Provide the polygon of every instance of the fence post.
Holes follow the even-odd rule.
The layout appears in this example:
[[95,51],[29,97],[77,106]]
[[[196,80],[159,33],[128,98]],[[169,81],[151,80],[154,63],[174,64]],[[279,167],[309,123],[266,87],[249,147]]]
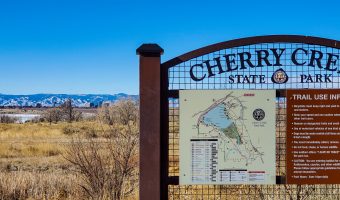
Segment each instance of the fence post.
[[139,56],[140,90],[140,163],[139,196],[140,200],[156,200],[160,199],[161,191],[161,115],[161,66],[160,68],[161,60],[161,54],[163,53],[163,49],[158,44],[142,44],[136,51]]

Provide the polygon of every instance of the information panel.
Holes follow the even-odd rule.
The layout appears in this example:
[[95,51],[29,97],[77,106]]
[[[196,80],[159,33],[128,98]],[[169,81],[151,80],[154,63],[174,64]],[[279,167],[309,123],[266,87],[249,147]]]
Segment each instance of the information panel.
[[275,184],[276,179],[275,164],[275,90],[182,90],[180,94],[180,184]]
[[336,89],[322,89],[314,90],[307,89],[303,90],[287,90],[287,183],[292,184],[340,184],[340,153],[339,149],[340,145],[340,90]]

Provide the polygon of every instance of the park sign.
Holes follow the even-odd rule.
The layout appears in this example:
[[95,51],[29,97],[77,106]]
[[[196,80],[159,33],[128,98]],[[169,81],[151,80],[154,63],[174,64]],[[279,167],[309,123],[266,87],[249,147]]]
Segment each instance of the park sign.
[[[177,199],[187,195],[192,199],[216,198],[227,199],[231,193],[230,188],[238,189],[238,186],[222,187],[227,184],[274,184],[268,187],[262,187],[267,198],[285,198],[303,191],[310,191],[310,184],[340,184],[340,158],[340,123],[340,41],[316,37],[293,35],[271,35],[237,39],[214,44],[194,50],[161,63],[162,48],[155,44],[145,44],[136,50],[140,58],[140,199]],[[247,187],[247,198],[258,198],[256,187]],[[297,187],[282,187],[275,184],[298,184]],[[293,188],[289,193],[281,188]],[[332,188],[340,189],[339,185],[332,185]]]
[[[285,48],[271,48],[269,49],[260,49],[253,52],[248,51],[236,53],[226,54],[203,61],[203,62],[191,65],[190,70],[190,75],[191,79],[198,82],[214,76],[218,74],[237,72],[243,71],[249,68],[276,67],[281,67],[285,65],[282,62],[284,54],[286,50]],[[320,69],[320,74],[314,74],[312,75],[307,73],[300,74],[299,79],[300,83],[307,82],[332,82],[331,76],[333,72],[340,73],[340,69],[336,65],[339,59],[339,54],[331,53],[324,53],[313,48],[308,49],[302,48],[297,48],[292,51],[286,55],[284,59],[289,59],[290,62],[297,66],[307,66],[314,69],[316,68]],[[229,75],[228,78],[229,83],[234,83],[238,84],[243,83],[266,83],[266,75],[259,74],[255,74],[244,75],[235,73],[235,75]],[[283,69],[280,69],[271,75],[271,82],[281,84],[289,80]]]

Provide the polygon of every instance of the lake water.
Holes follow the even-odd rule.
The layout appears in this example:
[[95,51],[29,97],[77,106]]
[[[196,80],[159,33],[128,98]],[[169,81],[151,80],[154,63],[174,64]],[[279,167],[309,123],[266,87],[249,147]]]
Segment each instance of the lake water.
[[203,119],[205,124],[209,125],[213,125],[217,127],[218,129],[222,130],[229,127],[232,123],[232,121],[228,119],[225,113],[225,107],[223,104],[219,104],[219,105],[212,109],[207,113],[205,115]]
[[24,123],[37,117],[38,117],[42,116],[38,114],[1,114],[2,116],[6,115],[4,116],[14,117],[12,118],[17,118],[18,120],[17,124],[18,123]]

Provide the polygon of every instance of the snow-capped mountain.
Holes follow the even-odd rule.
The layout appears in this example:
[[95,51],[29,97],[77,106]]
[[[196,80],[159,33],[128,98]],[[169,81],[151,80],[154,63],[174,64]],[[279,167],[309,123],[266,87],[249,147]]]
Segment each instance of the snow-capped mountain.
[[49,107],[58,106],[64,103],[68,99],[72,99],[72,104],[76,107],[89,107],[90,104],[94,106],[100,105],[103,103],[112,103],[118,100],[125,99],[129,99],[138,100],[138,95],[130,95],[122,93],[112,95],[108,95],[86,94],[80,95],[58,94],[44,94],[22,95],[12,95],[0,94],[0,106],[30,106],[35,107],[39,105],[43,107]]

